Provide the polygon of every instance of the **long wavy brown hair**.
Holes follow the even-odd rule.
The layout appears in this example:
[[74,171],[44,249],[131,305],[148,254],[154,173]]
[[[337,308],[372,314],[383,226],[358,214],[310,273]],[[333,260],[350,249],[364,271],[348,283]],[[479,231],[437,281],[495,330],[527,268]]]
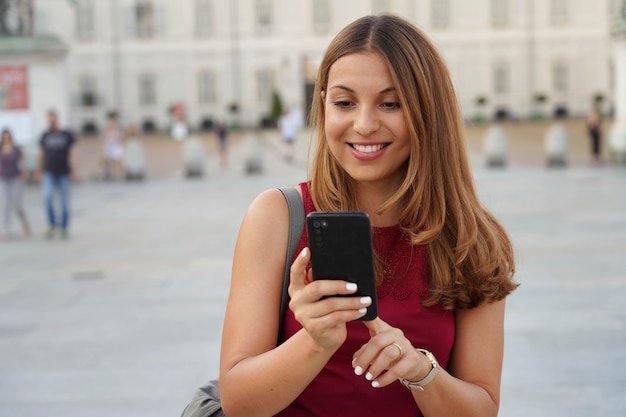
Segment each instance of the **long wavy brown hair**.
[[[430,257],[431,293],[424,303],[427,307],[439,304],[447,309],[468,308],[504,298],[519,285],[514,280],[514,250],[505,230],[495,218],[480,202],[476,192],[465,146],[463,122],[456,95],[446,65],[437,50],[420,30],[402,18],[391,15],[364,16],[344,28],[331,42],[320,65],[313,99],[310,123],[317,137],[315,154],[311,167],[311,192],[316,209],[324,211],[342,211],[359,210],[351,179],[334,158],[329,149],[325,132],[325,115],[321,92],[326,90],[330,67],[342,56],[356,52],[371,51],[380,53],[386,61],[391,72],[411,138],[411,152],[405,167],[406,173],[403,183],[377,211],[383,211],[397,204],[403,207],[399,219],[400,227],[411,236],[413,244],[426,244]],[[383,269],[377,265],[377,272]]]

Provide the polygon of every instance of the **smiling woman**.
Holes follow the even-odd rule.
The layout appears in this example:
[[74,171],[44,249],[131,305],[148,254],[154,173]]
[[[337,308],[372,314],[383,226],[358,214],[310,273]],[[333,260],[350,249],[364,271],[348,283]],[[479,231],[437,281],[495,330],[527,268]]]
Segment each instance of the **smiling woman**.
[[[404,178],[406,170],[404,166],[410,154],[410,139],[406,121],[399,100],[390,71],[382,55],[377,52],[366,52],[346,55],[336,61],[329,72],[328,93],[320,92],[325,108],[325,129],[329,150],[338,163],[355,182],[363,181],[369,184],[376,183],[390,190],[398,189]],[[391,224],[374,224],[380,226],[395,224],[395,219],[390,218]]]
[[[405,417],[449,415],[472,417],[495,417],[498,411],[503,352],[504,299],[515,289],[513,248],[502,226],[478,201],[462,136],[462,121],[453,87],[444,61],[425,35],[407,21],[391,15],[366,16],[348,25],[333,39],[321,63],[312,104],[312,122],[317,139],[310,180],[296,186],[307,214],[317,211],[361,211],[370,218],[376,271],[378,316],[372,320],[360,320],[373,298],[356,296],[358,289],[351,279],[312,279],[308,236],[303,233],[295,258],[286,260],[290,264],[289,309],[278,318],[290,213],[279,190],[268,190],[254,199],[243,220],[234,254],[230,293],[223,328],[220,379],[222,406],[227,416],[361,416],[365,415]],[[354,262],[339,255],[335,262]]]

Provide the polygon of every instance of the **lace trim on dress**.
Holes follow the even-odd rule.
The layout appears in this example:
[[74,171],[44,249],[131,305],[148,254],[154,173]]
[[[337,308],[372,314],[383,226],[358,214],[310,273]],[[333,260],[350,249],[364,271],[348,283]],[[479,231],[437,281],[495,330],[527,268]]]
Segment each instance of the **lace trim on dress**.
[[395,299],[402,300],[408,298],[412,293],[424,298],[429,295],[429,268],[427,251],[425,246],[411,244],[409,235],[396,226],[373,229],[373,245],[378,257],[383,263],[383,281],[379,286],[377,292],[379,299],[390,295]]

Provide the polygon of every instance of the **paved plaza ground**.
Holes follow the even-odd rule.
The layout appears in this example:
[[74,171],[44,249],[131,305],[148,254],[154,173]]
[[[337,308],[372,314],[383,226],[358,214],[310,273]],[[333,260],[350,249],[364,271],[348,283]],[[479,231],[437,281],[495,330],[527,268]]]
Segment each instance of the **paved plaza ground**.
[[[35,232],[31,238],[0,242],[0,416],[45,417],[164,417],[179,416],[197,384],[217,375],[222,320],[228,288],[232,253],[241,218],[252,199],[264,189],[296,183],[304,179],[304,138],[299,139],[295,164],[284,162],[276,131],[266,131],[262,140],[263,175],[246,176],[243,169],[247,150],[246,134],[232,134],[228,168],[219,168],[214,137],[202,136],[207,146],[207,176],[189,181],[181,173],[180,144],[159,136],[143,138],[148,156],[148,177],[143,183],[107,182],[99,180],[98,143],[94,137],[80,140],[81,182],[73,188],[73,220],[70,240],[43,239],[44,215],[39,190],[33,186],[25,187],[25,204]],[[517,280],[523,284],[507,301],[505,357],[500,417],[626,417],[626,167],[589,164],[588,143],[580,120],[565,124],[570,137],[570,164],[563,169],[546,168],[542,138],[548,124],[509,123],[503,126],[509,138],[510,164],[504,169],[486,169],[480,142],[488,126],[468,127],[468,139],[477,187],[486,205],[501,219],[513,238],[517,254]]]

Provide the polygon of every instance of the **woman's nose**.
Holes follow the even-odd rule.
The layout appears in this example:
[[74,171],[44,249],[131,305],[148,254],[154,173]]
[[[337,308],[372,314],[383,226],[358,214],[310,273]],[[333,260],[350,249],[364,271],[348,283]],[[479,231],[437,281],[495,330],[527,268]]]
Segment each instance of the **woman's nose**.
[[375,111],[368,106],[363,106],[358,109],[353,125],[353,129],[360,135],[367,136],[377,131],[380,127],[380,121],[376,115]]

